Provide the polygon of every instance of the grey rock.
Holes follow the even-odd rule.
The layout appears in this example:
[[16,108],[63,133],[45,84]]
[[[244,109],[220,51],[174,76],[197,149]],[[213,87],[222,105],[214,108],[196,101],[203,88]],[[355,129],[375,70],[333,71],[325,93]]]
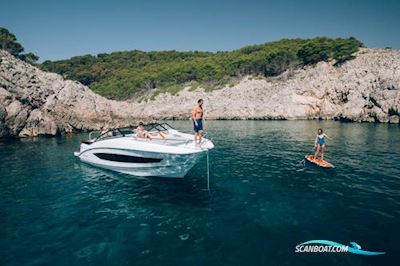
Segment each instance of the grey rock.
[[389,123],[398,124],[399,124],[400,120],[399,116],[395,115],[393,115],[389,117]]
[[[139,117],[178,118],[188,118],[192,107],[199,97],[205,99],[206,116],[211,119],[333,119],[363,122],[390,122],[389,116],[399,115],[400,105],[400,51],[388,49],[371,49],[363,48],[355,55],[355,59],[346,62],[339,66],[334,66],[334,62],[321,62],[313,66],[309,66],[286,73],[272,79],[255,79],[249,76],[242,79],[237,85],[206,93],[202,88],[192,91],[187,88],[180,92],[178,96],[162,93],[157,96],[154,101],[135,103],[134,116]],[[397,121],[393,117],[391,121]]]
[[22,137],[44,135],[53,135],[72,132],[98,129],[102,126],[114,127],[127,126],[133,124],[138,120],[133,117],[134,104],[124,101],[119,102],[106,99],[94,93],[88,88],[77,82],[63,79],[60,75],[44,72],[33,66],[17,59],[4,51],[0,50],[0,137]]

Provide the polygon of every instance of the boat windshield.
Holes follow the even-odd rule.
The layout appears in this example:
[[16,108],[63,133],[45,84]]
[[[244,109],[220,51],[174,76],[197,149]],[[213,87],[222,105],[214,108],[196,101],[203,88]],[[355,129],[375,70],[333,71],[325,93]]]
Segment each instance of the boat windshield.
[[164,123],[161,124],[157,123],[152,123],[150,124],[144,125],[145,130],[150,132],[154,131],[158,132],[167,131],[174,128],[169,125],[170,124]]
[[[127,127],[123,128],[111,129],[106,132],[99,135],[94,141],[102,140],[108,138],[122,137],[127,136],[131,136],[136,133],[136,130],[137,126],[133,126],[135,127]],[[166,123],[161,123],[163,124],[157,123],[149,123],[151,124],[146,124],[144,125],[144,129],[149,132],[164,132],[174,128],[168,124]]]

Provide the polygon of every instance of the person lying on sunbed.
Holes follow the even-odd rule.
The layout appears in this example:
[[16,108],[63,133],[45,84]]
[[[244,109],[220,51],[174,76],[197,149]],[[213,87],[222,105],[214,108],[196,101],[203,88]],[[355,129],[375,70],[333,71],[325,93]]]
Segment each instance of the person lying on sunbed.
[[141,138],[150,139],[151,139],[149,132],[144,129],[144,125],[141,121],[136,129],[136,133],[137,137]]

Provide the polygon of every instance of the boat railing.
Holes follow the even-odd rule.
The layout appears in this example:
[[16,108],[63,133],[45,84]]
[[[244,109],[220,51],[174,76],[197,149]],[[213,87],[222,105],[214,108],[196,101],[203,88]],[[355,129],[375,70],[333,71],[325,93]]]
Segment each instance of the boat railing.
[[[204,134],[202,141],[200,144],[200,146],[197,146],[193,145],[193,147],[190,145],[188,144],[194,144],[194,139],[178,138],[180,139],[168,138],[163,139],[163,144],[168,145],[167,142],[171,140],[172,141],[180,142],[184,143],[184,147],[186,148],[193,149],[199,149],[199,148],[203,149],[202,146],[209,142],[210,142],[212,143],[212,139],[207,139],[205,138],[206,134]],[[159,140],[161,139],[156,139]]]
[[164,138],[166,139],[159,138],[155,138],[147,139],[143,137],[139,137],[135,135],[133,137],[137,140],[148,141],[152,142],[156,142],[164,144],[167,144],[169,142],[174,142],[174,144],[180,142],[185,143],[185,144],[190,142],[194,140],[185,139],[181,138]]
[[[155,142],[159,143],[163,145],[173,145],[182,144],[183,146],[184,147],[190,149],[197,149],[202,148],[201,145],[203,145],[207,143],[213,141],[209,139],[203,139],[199,147],[194,146],[196,145],[191,146],[190,144],[194,144],[194,140],[193,139],[179,138],[168,138],[162,139],[156,138],[148,139],[141,137],[137,137],[136,135],[132,136],[137,140],[153,142]],[[173,143],[168,143],[168,142],[172,142]]]
[[[203,138],[199,146],[193,145],[190,144],[194,144],[194,140],[192,139],[184,139],[184,146],[185,148],[194,149],[199,149],[199,148],[203,149],[202,146],[203,145],[207,144],[208,142],[212,142],[212,140],[211,139],[207,139]],[[175,140],[173,139],[165,139],[165,144],[168,145],[167,142],[169,140]],[[176,139],[182,141],[183,143],[182,139]]]

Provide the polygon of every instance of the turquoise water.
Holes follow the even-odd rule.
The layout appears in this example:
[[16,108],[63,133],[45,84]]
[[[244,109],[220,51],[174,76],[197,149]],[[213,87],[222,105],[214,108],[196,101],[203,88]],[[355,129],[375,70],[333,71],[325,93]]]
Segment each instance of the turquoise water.
[[[396,125],[365,124],[313,121],[209,121],[208,134],[217,147],[210,153],[211,169],[211,192],[206,192],[205,163],[201,163],[183,179],[137,178],[88,166],[75,160],[72,154],[86,134],[53,138],[25,139],[0,143],[0,265],[248,265],[392,265],[399,259],[400,239],[400,128]],[[355,241],[365,250],[387,252],[379,256],[365,256],[350,254],[300,254],[294,252],[296,244],[315,239],[324,239],[346,244]],[[328,142],[326,159],[338,167],[334,170],[326,170],[302,163],[303,155],[311,150],[315,131],[321,126],[332,139]],[[179,129],[191,130],[190,122],[174,121],[170,123]]]

